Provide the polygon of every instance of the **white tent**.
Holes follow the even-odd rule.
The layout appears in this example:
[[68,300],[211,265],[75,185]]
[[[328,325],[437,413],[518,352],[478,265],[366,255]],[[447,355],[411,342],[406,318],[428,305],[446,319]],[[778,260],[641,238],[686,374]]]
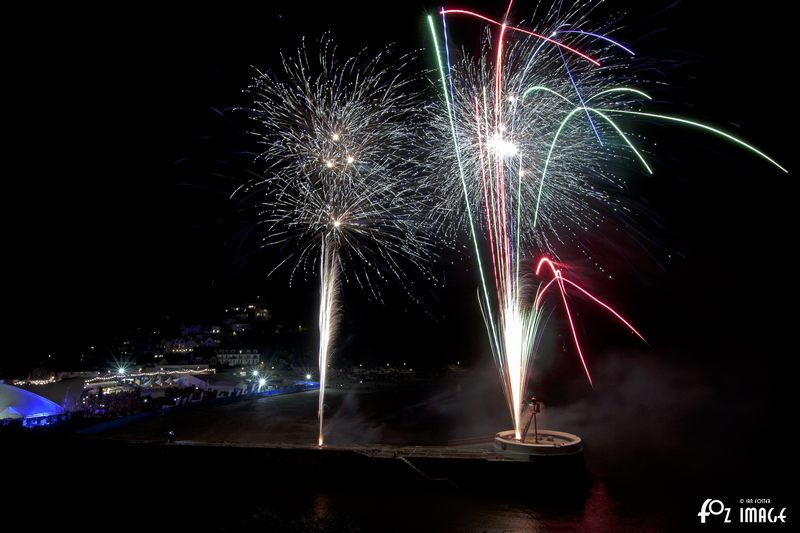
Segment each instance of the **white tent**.
[[54,415],[63,413],[64,410],[57,404],[32,392],[9,385],[0,383],[0,419],[11,418],[15,419],[33,417]]

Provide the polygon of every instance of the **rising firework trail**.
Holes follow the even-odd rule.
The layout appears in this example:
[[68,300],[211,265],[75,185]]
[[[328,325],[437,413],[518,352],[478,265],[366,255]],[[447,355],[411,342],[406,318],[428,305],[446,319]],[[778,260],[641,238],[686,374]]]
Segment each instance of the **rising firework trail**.
[[[610,171],[626,158],[636,162],[644,173],[653,174],[651,165],[619,122],[623,117],[640,117],[688,127],[711,133],[750,152],[785,172],[784,168],[759,149],[721,129],[673,115],[646,112],[641,109],[651,98],[627,69],[636,51],[592,25],[585,5],[564,12],[560,6],[529,24],[511,21],[512,1],[501,19],[465,9],[440,9],[441,29],[432,15],[428,17],[442,93],[437,123],[439,133],[435,159],[441,163],[439,173],[454,178],[444,181],[441,196],[450,201],[449,212],[462,214],[468,228],[480,277],[479,301],[516,434],[519,440],[522,402],[539,335],[546,294],[557,292],[580,361],[589,382],[593,381],[581,347],[567,295],[572,291],[604,308],[641,339],[641,334],[614,309],[562,274],[563,267],[548,259],[590,227],[597,227],[606,214],[622,207],[618,193],[625,183]],[[481,52],[475,56],[464,50],[451,50],[447,30],[450,17],[483,26]],[[531,270],[523,264],[538,256],[545,255]]]
[[256,209],[256,223],[247,230],[261,236],[260,246],[277,246],[282,258],[270,274],[282,266],[288,266],[291,281],[299,273],[318,274],[320,287],[319,328],[319,446],[323,445],[324,396],[328,369],[340,311],[340,281],[356,283],[369,297],[381,302],[378,284],[387,280],[403,286],[411,296],[411,281],[403,274],[408,267],[426,274],[430,243],[420,223],[430,194],[419,180],[421,163],[415,151],[422,116],[417,107],[419,99],[411,88],[413,78],[406,76],[411,56],[394,57],[389,49],[370,59],[362,54],[340,61],[329,38],[323,38],[317,58],[311,61],[304,45],[294,56],[282,55],[282,73],[258,72],[249,91],[253,99],[253,107],[246,110],[255,122],[254,132],[263,147],[258,157],[265,167],[259,178],[238,188],[233,195],[244,207]]

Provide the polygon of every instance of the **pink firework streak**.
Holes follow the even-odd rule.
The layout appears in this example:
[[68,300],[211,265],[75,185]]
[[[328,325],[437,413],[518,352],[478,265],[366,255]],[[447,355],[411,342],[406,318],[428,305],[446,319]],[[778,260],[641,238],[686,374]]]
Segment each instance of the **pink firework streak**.
[[582,294],[604,308],[621,322],[644,342],[647,342],[643,336],[634,328],[632,324],[619,313],[607,304],[587,291],[577,284],[570,280],[563,277],[561,270],[553,261],[546,257],[542,257],[539,261],[535,270],[537,276],[541,275],[542,266],[548,266],[553,277],[545,285],[539,292],[534,305],[535,308],[540,308],[541,300],[548,290],[554,283],[558,286],[569,324],[574,343],[583,367],[590,384],[592,384],[592,379],[585,359],[583,354],[567,298],[566,284],[575,288]]

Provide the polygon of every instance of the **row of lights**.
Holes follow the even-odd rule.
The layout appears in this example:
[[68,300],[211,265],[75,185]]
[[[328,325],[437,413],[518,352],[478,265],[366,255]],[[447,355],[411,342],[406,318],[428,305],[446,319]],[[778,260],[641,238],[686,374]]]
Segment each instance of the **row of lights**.
[[30,385],[39,386],[48,384],[56,382],[54,375],[46,379],[36,380],[14,380],[12,385],[19,386]]
[[[185,375],[183,374],[198,375],[207,374],[216,372],[215,369],[206,368],[206,369],[190,370],[192,369],[183,370],[163,371],[163,370],[155,372],[143,372],[128,374],[126,374],[126,368],[119,368],[116,373],[121,376],[126,375],[131,378],[140,377],[150,377],[162,375]],[[91,383],[104,380],[108,380],[109,376],[99,376],[86,380],[85,383]]]

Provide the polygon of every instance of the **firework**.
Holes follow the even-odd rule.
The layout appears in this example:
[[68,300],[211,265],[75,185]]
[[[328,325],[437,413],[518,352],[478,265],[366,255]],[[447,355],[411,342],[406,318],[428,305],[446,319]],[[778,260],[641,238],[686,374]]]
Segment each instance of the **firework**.
[[[599,224],[606,214],[622,207],[619,194],[625,183],[610,171],[629,158],[648,174],[653,172],[644,155],[617,121],[627,115],[670,122],[710,132],[749,151],[784,171],[783,167],[755,147],[719,129],[680,117],[642,111],[650,96],[635,86],[629,67],[635,51],[590,26],[585,8],[562,12],[561,7],[539,18],[534,29],[510,20],[511,1],[502,20],[463,9],[441,9],[442,29],[428,16],[441,83],[442,105],[438,113],[440,173],[455,177],[444,181],[442,196],[452,202],[449,212],[462,213],[469,231],[480,276],[479,300],[516,434],[520,439],[520,415],[529,369],[539,335],[545,294],[558,288],[579,359],[591,384],[591,375],[578,338],[567,297],[568,290],[588,298],[611,313],[635,334],[642,337],[619,313],[562,274],[562,268],[545,256],[535,267],[535,275],[551,274],[547,282],[537,282],[524,266],[527,260],[541,254],[554,257],[559,247],[576,241],[581,233]],[[480,53],[475,58],[463,50],[454,50],[448,43],[447,22],[452,17],[469,18],[485,26]]]
[[233,193],[246,205],[255,205],[258,212],[256,227],[261,230],[263,246],[278,246],[283,258],[273,271],[286,264],[292,280],[299,273],[318,273],[320,286],[319,331],[319,446],[324,443],[323,422],[326,377],[340,310],[340,280],[356,282],[370,297],[380,301],[379,283],[386,280],[401,284],[411,294],[411,283],[404,273],[409,267],[424,273],[430,253],[429,243],[420,224],[429,193],[418,179],[421,164],[415,152],[421,117],[417,108],[419,99],[411,88],[413,79],[406,76],[410,55],[392,59],[390,49],[370,59],[361,54],[341,62],[329,38],[323,38],[316,60],[310,60],[304,44],[295,56],[282,55],[282,73],[258,73],[250,89],[254,105],[248,110],[256,125],[254,132],[263,147],[259,158],[265,165],[264,177],[247,184]]

